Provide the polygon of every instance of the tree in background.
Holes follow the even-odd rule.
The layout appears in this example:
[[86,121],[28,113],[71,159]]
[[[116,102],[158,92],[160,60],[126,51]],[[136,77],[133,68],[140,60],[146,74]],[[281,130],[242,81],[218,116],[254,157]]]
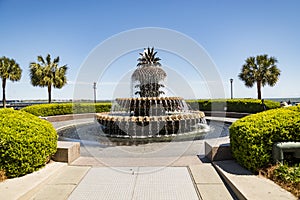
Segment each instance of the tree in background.
[[51,57],[49,53],[45,59],[41,56],[37,56],[38,63],[34,62],[30,63],[30,73],[31,83],[33,86],[46,87],[47,87],[48,91],[48,103],[51,103],[51,94],[52,86],[59,89],[63,87],[67,82],[66,73],[67,69],[67,65],[59,66],[59,57],[55,58],[52,62]]
[[8,80],[15,81],[19,81],[21,78],[22,70],[19,66],[14,59],[10,59],[4,56],[0,58],[0,76],[2,80],[3,99],[3,107],[6,108],[6,94],[5,90],[6,86],[6,81]]
[[277,59],[274,57],[269,57],[265,54],[266,55],[258,55],[255,57],[250,57],[245,60],[245,64],[243,65],[240,73],[238,76],[240,80],[244,81],[246,87],[253,87],[256,82],[257,89],[257,93],[258,99],[261,99],[262,95],[261,94],[261,88],[265,86],[267,84],[272,87],[275,85],[278,80],[280,75],[280,71],[277,67],[276,62],[277,64]]

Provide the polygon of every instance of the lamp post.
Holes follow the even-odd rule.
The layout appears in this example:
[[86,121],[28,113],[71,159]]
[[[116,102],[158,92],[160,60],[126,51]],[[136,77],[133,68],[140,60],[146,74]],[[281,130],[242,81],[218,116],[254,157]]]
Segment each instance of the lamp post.
[[96,86],[96,82],[93,83],[94,95],[94,103],[96,103],[96,88],[97,90]]
[[231,99],[233,99],[233,79],[231,77],[230,81],[231,87]]

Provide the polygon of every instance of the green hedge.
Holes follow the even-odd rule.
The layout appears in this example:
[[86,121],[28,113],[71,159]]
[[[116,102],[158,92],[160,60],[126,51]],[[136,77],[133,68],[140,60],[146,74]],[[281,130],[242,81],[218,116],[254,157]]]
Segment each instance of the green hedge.
[[293,107],[275,109],[247,116],[233,123],[230,127],[230,137],[231,149],[233,156],[237,161],[239,163],[246,168],[254,172],[263,167],[271,163],[272,163],[272,147],[275,142],[300,141],[300,106],[291,106]]
[[[55,104],[41,104],[29,106],[22,109],[22,110],[30,113],[37,116],[45,116],[43,117],[49,116],[69,114],[89,113],[100,112],[109,112],[111,108],[111,103],[73,103],[57,103]],[[263,108],[260,100],[250,99],[218,99],[214,100],[187,100],[187,102],[193,110],[212,111],[210,110],[217,111],[224,111],[224,107],[226,106],[228,112],[256,113],[263,111]],[[268,100],[265,100],[265,104],[267,109],[272,109],[280,107],[280,103]]]
[[40,104],[36,105],[28,106],[22,109],[22,111],[25,111],[32,114],[36,116],[44,116],[42,117],[58,115],[73,114],[87,113],[102,112],[109,112],[111,108],[111,103],[95,103],[97,104],[91,103],[59,103],[55,104]]
[[45,165],[56,151],[57,145],[57,133],[50,123],[28,113],[11,109],[0,109],[0,171],[4,170],[7,177],[18,177],[35,171]]
[[[255,113],[260,112],[264,110],[262,105],[261,100],[253,99],[214,99],[212,100],[188,100],[187,102],[191,107],[193,109],[197,110],[199,109],[203,111],[225,111],[224,107],[226,107],[226,111],[229,112],[253,113]],[[273,101],[269,100],[264,100],[264,104],[265,104],[267,110],[277,108],[279,108],[281,103]]]

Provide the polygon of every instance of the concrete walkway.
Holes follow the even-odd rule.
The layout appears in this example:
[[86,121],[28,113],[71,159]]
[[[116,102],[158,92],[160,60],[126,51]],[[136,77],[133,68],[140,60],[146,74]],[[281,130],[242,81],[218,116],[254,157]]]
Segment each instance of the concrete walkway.
[[[147,199],[168,199],[173,200],[180,199],[202,199],[206,200],[217,199],[249,199],[296,199],[295,197],[272,182],[264,178],[253,175],[233,161],[220,161],[213,163],[208,163],[202,162],[198,155],[204,156],[204,140],[199,140],[192,142],[181,142],[159,143],[148,144],[136,146],[104,146],[94,143],[83,143],[81,148],[82,156],[76,160],[70,165],[64,163],[54,162],[49,164],[44,168],[38,171],[20,178],[10,179],[0,183],[0,199],[51,199],[55,200],[66,199],[128,199],[132,200]],[[94,119],[80,119],[61,122],[52,122],[56,129],[61,129],[67,126],[78,124],[92,123]],[[232,189],[237,196],[233,195],[228,190],[227,185]],[[226,137],[221,139],[229,142],[229,138]],[[225,180],[226,184],[222,181]]]
[[101,199],[114,200],[119,199],[125,200],[142,199],[148,200],[155,199],[174,199],[172,200],[180,199],[199,200],[198,196],[187,168],[183,167],[169,167],[161,169],[154,167],[126,167],[114,168],[92,167],[78,186],[69,197],[70,200],[93,199]]
[[180,200],[185,199],[190,200],[197,199],[233,199],[221,179],[213,168],[211,164],[204,164],[194,165],[187,167],[117,167],[73,166],[62,165],[61,163],[53,163],[38,172],[20,178],[8,180],[0,184],[0,199],[23,199],[38,200],[51,199],[55,200],[74,199],[106,199],[111,200],[126,199],[130,200],[142,199],[154,200],[161,199]]

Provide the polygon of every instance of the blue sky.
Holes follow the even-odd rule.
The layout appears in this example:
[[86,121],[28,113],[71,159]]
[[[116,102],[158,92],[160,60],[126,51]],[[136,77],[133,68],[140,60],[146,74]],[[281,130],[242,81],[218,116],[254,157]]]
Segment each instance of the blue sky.
[[[33,0],[20,1],[16,0],[0,0],[0,56],[14,58],[20,65],[23,70],[21,82],[7,82],[7,99],[47,99],[47,89],[31,86],[29,76],[29,63],[35,61],[38,55],[46,56],[49,52],[53,57],[60,56],[60,65],[68,64],[68,84],[62,89],[54,89],[53,94],[53,99],[72,99],[74,95],[74,85],[77,81],[80,69],[93,50],[103,42],[114,35],[133,29],[147,27],[154,27],[170,29],[181,33],[189,37],[202,46],[215,65],[219,73],[223,84],[225,97],[230,97],[230,78],[234,78],[234,97],[249,98],[256,98],[256,88],[246,88],[237,76],[246,58],[260,54],[267,54],[278,59],[278,66],[282,73],[276,87],[263,87],[262,94],[264,98],[279,97],[300,97],[298,60],[300,51],[300,18],[299,14],[300,2],[296,0],[280,1],[230,1],[206,1],[202,0],[180,1],[141,1],[105,1],[89,0],[85,1],[63,0],[43,0],[39,1]],[[85,83],[86,87],[80,98],[93,99],[92,85],[94,81],[98,82],[97,99],[111,99],[119,95],[118,88],[120,81],[129,82],[130,74],[135,68],[139,50],[136,50],[121,56],[110,65],[103,76]],[[167,81],[176,96],[182,95],[186,98],[193,97],[181,93],[180,81],[185,81],[193,89],[195,98],[210,98],[210,91],[202,76],[195,76],[191,66],[182,59],[167,52],[158,50],[158,56],[162,59],[161,63],[171,70],[176,70],[175,75],[169,75]],[[176,75],[180,76],[178,81]]]

